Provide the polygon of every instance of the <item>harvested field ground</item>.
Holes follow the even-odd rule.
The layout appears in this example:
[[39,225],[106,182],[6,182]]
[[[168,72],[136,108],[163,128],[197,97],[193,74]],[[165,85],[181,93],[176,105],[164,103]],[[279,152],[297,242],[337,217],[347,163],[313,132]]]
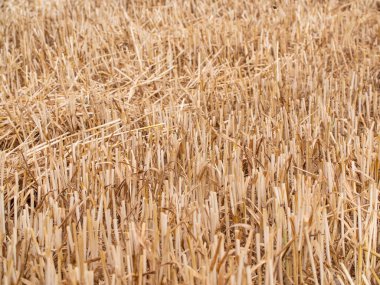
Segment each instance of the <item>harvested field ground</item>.
[[267,285],[340,284],[361,285],[380,284],[380,4],[375,1],[247,0],[129,1],[61,0],[37,1],[1,0],[0,5],[0,284],[247,284]]

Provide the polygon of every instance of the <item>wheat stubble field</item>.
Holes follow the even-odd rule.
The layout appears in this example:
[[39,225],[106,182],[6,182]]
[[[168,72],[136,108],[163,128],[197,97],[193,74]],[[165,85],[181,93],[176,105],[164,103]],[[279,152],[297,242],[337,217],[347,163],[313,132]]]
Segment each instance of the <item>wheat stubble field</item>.
[[31,1],[11,0],[0,3],[0,284],[289,284],[380,284],[380,95],[380,5],[372,1],[240,1],[236,0],[142,1],[111,1],[69,0]]

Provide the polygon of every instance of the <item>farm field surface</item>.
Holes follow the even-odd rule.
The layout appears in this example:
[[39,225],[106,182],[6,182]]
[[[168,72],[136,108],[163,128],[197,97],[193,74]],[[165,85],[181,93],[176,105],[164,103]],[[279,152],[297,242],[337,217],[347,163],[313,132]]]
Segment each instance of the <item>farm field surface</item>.
[[170,284],[345,285],[380,285],[380,2],[360,0],[349,1],[273,0],[127,0],[52,0],[46,1],[0,0],[0,284]]

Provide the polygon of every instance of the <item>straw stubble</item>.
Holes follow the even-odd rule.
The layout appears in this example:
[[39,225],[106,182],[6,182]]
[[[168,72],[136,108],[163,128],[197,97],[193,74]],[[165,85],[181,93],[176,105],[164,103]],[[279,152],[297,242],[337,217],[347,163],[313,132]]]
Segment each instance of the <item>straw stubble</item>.
[[2,284],[288,284],[380,284],[379,198],[380,176],[380,92],[379,7],[374,1],[221,1],[86,1],[32,1],[10,0],[0,3],[0,279]]

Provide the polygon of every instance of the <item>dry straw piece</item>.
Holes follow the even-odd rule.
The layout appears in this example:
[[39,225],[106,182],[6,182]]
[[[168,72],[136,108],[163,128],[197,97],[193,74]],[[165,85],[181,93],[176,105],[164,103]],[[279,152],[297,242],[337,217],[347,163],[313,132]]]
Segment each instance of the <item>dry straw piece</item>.
[[0,4],[0,283],[5,284],[295,284],[380,284],[379,192],[380,188],[380,10],[375,1],[247,0],[144,0],[111,0],[107,1],[73,0],[2,0]]

